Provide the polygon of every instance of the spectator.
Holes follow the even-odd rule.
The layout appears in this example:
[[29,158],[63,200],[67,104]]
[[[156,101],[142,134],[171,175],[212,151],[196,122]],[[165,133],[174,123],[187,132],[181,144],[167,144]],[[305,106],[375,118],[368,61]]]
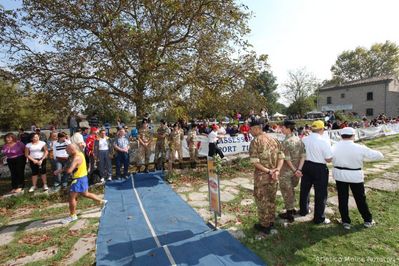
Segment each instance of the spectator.
[[122,177],[127,178],[128,174],[129,160],[128,151],[129,153],[129,142],[128,140],[125,136],[126,134],[124,129],[123,128],[118,131],[117,136],[117,137],[114,142],[113,146],[116,152],[116,176],[119,180],[121,177],[121,166],[123,163],[124,169],[124,173]]
[[131,130],[130,135],[131,138],[136,139],[138,138],[138,131],[137,127],[133,127]]
[[11,175],[11,185],[12,189],[9,193],[21,193],[25,185],[24,178],[24,173],[26,161],[26,158],[24,154],[25,145],[20,141],[18,141],[16,137],[13,133],[9,133],[4,136],[4,145],[2,148],[2,152],[7,158],[7,162]]
[[226,130],[222,122],[220,122],[218,126],[219,127],[218,130],[218,135],[226,135]]
[[[58,133],[54,132],[51,132],[49,138],[47,142],[47,147],[49,152],[48,157],[49,158],[52,172],[53,174],[56,169],[56,158],[55,160],[53,149],[54,145],[58,140]],[[53,180],[56,180],[57,178],[58,177],[54,176]]]
[[84,142],[86,142],[86,141],[89,136],[89,128],[85,127],[83,127],[82,130],[81,134],[82,134]]
[[19,130],[18,139],[25,145],[30,142],[30,137],[28,133],[23,130],[25,129],[21,128]]
[[32,186],[29,190],[29,192],[34,192],[37,188],[37,179],[40,174],[43,184],[43,190],[46,191],[48,190],[46,175],[46,160],[48,153],[47,146],[45,142],[41,141],[38,133],[34,133],[32,136],[32,141],[25,146],[25,156],[29,159],[30,165],[32,172]]
[[84,138],[81,132],[82,132],[86,130],[86,128],[78,128],[77,130],[71,138],[71,143],[76,144],[79,149],[83,152],[85,150],[86,144],[84,140]]
[[[53,155],[55,160],[56,166],[56,170],[58,170],[66,167],[67,163],[69,157],[67,152],[66,151],[66,147],[70,144],[71,144],[70,140],[66,140],[66,134],[62,132],[59,132],[57,138],[58,136],[58,140],[54,143],[53,148]],[[68,184],[68,174],[64,171],[62,175],[61,173],[57,175],[54,184],[54,191],[59,191],[61,186],[63,187],[61,188],[66,188]]]
[[86,142],[86,155],[88,159],[89,165],[88,172],[91,173],[95,168],[94,148],[94,143],[97,138],[97,134],[98,130],[96,127],[92,127],[90,130],[90,134],[87,138],[85,142]]
[[240,133],[244,135],[244,138],[247,143],[249,140],[249,135],[250,127],[247,121],[245,121],[243,125],[240,126]]
[[94,143],[94,156],[96,161],[98,161],[101,178],[102,179],[107,178],[108,182],[112,180],[112,168],[111,159],[113,155],[113,148],[110,140],[106,133],[105,129],[101,129],[100,131],[99,138],[96,139]]
[[37,127],[35,130],[35,133],[38,134],[40,141],[46,142],[47,138],[44,132],[42,132],[40,128]]
[[96,112],[95,111],[91,117],[90,116],[89,122],[89,126],[92,127],[98,128],[99,126],[99,119]]
[[110,124],[107,120],[103,125],[103,127],[104,127],[106,131],[106,135],[109,136],[110,134],[111,125]]
[[78,123],[75,115],[73,114],[72,113],[69,119],[68,124],[70,131],[70,136],[72,136],[76,131],[78,127]]

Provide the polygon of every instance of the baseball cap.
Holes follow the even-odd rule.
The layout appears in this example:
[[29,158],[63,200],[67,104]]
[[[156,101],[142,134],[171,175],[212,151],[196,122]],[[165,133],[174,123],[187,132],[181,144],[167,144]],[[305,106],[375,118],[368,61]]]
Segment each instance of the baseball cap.
[[340,131],[341,135],[355,135],[355,130],[351,127],[345,127]]
[[219,128],[218,125],[214,124],[212,125],[212,129],[218,129]]
[[95,127],[91,127],[90,130],[92,132],[97,132],[98,129]]
[[324,122],[320,120],[315,121],[313,122],[311,127],[313,128],[311,129],[324,129]]

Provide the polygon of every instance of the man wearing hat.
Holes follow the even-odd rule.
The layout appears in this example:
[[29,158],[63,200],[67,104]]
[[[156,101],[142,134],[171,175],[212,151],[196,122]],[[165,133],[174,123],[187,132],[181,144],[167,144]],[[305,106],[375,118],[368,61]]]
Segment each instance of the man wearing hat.
[[302,171],[302,175],[300,187],[300,215],[305,216],[309,213],[309,193],[312,186],[314,186],[315,194],[314,215],[313,222],[316,224],[329,224],[330,220],[326,218],[324,213],[325,209],[328,191],[327,189],[329,172],[326,163],[332,161],[332,153],[330,144],[327,139],[323,137],[324,131],[324,121],[318,120],[313,122],[311,127],[312,133],[303,139],[306,151],[306,159],[302,169],[297,169]]
[[348,210],[348,197],[349,187],[350,187],[358,209],[364,221],[364,227],[368,228],[373,226],[374,222],[366,201],[364,186],[363,159],[378,160],[384,158],[381,152],[371,149],[365,146],[354,143],[355,131],[352,127],[345,127],[340,131],[342,140],[334,145],[332,149],[333,153],[333,176],[336,182],[336,186],[338,194],[339,209],[342,221],[343,227],[348,230],[351,228],[351,222]]
[[255,224],[255,229],[265,234],[271,234],[273,229],[276,207],[275,203],[279,176],[285,158],[282,145],[278,140],[271,137],[264,132],[263,132],[261,123],[257,120],[252,120],[251,125],[250,132],[254,138],[251,142],[249,148],[250,160],[253,164],[255,168],[254,177],[254,196],[258,211],[258,215],[259,223]]
[[290,120],[285,120],[281,129],[283,134],[286,136],[282,143],[283,148],[285,157],[283,166],[282,167],[279,181],[279,185],[284,201],[286,212],[279,214],[280,218],[286,219],[290,222],[294,222],[294,216],[296,213],[295,208],[295,188],[298,184],[299,180],[302,175],[301,169],[302,169],[305,159],[306,155],[304,145],[300,138],[297,136],[293,135],[295,128],[295,122]]

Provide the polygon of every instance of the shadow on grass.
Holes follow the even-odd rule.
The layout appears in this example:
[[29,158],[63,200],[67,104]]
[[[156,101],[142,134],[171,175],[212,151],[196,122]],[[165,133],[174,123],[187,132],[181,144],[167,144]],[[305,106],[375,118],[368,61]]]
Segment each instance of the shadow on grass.
[[349,231],[344,230],[339,224],[320,225],[316,225],[311,222],[307,222],[303,223],[298,223],[290,224],[287,228],[281,225],[275,226],[279,234],[268,236],[260,240],[256,240],[257,232],[251,227],[245,228],[244,231],[247,237],[242,241],[264,260],[267,264],[272,265],[315,264],[319,264],[321,254],[314,252],[311,257],[308,256],[309,250],[315,245],[322,246],[326,243],[331,242],[331,238],[338,236],[346,237],[346,236],[364,229],[362,225],[356,225]]

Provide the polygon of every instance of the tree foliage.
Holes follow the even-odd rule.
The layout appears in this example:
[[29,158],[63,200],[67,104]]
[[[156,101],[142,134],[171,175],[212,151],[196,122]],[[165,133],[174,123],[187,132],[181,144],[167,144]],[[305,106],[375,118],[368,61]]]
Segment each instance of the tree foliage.
[[263,97],[267,103],[259,107],[260,108],[268,107],[269,113],[275,113],[280,106],[277,103],[279,95],[276,91],[278,86],[277,82],[276,84],[277,79],[270,70],[263,70],[256,78],[249,81],[249,86],[259,93],[259,95]]
[[315,93],[319,86],[319,82],[315,76],[307,71],[305,68],[303,68],[288,72],[288,81],[284,84],[285,90],[283,94],[287,100],[291,104],[287,109],[288,114],[298,114],[302,116],[307,112],[312,110],[315,106]]
[[134,105],[139,116],[156,104],[165,104],[185,94],[203,94],[209,91],[222,93],[231,92],[243,87],[244,80],[257,71],[256,55],[247,51],[248,45],[242,37],[249,32],[247,21],[250,15],[245,11],[245,7],[232,0],[219,1],[201,0],[166,0],[162,1],[150,0],[112,0],[106,1],[88,0],[84,1],[76,0],[69,1],[25,0],[21,10],[9,12],[2,10],[0,18],[2,22],[0,43],[9,48],[10,63],[9,67],[21,80],[28,81],[36,92],[44,92],[55,101],[59,95],[65,96],[69,106],[76,106],[76,99],[83,98],[93,93],[115,97],[127,104]]
[[384,43],[376,43],[369,49],[362,47],[358,47],[354,50],[343,51],[338,57],[335,63],[331,68],[331,71],[333,75],[332,83],[338,83],[367,78],[389,75],[399,75],[399,46],[393,42],[387,41]]
[[44,126],[56,119],[56,115],[48,110],[43,95],[34,92],[28,87],[21,87],[14,81],[0,77],[0,130],[7,130],[14,129],[21,127],[26,128],[30,127],[34,122],[39,126]]

